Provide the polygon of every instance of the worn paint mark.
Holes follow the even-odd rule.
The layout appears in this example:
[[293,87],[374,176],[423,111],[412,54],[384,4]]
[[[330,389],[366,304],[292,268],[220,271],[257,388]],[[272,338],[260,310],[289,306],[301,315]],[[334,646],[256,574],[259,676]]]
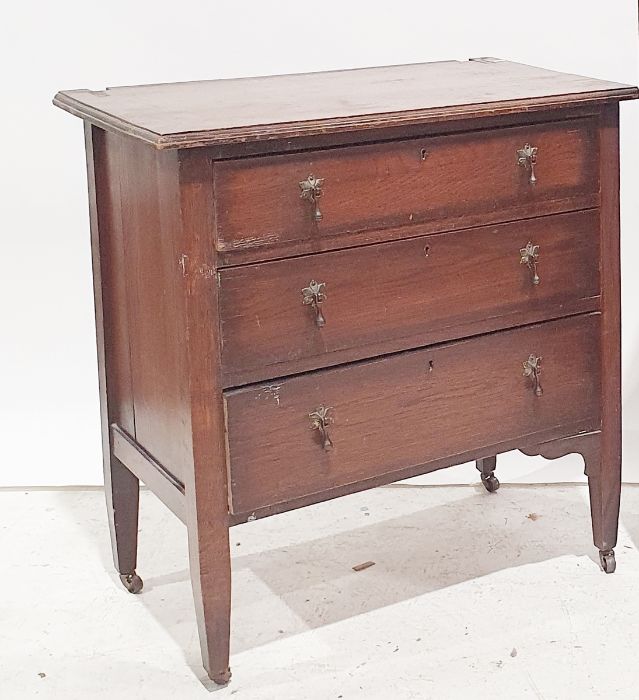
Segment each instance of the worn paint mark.
[[[189,264],[189,258],[187,254],[181,253],[178,259],[178,266],[179,266],[183,277],[187,278],[192,271],[194,266]],[[196,270],[196,276],[201,276],[208,279],[215,275],[215,269],[206,263],[201,263]]]
[[198,274],[202,276],[205,279],[209,279],[214,276],[215,272],[214,268],[213,268],[206,264],[201,264],[198,268]]
[[271,234],[266,234],[262,236],[252,236],[236,239],[232,243],[232,248],[239,249],[258,247],[272,244],[278,242],[280,237],[279,234],[273,233]]
[[262,388],[257,394],[256,398],[259,399],[263,397],[267,399],[273,399],[278,407],[280,406],[280,393],[281,385],[269,385]]

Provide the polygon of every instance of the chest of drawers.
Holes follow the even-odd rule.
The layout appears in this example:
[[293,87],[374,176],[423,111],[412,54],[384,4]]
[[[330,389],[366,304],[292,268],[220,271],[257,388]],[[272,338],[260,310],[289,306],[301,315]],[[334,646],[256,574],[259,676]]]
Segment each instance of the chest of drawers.
[[620,492],[620,362],[618,101],[637,97],[636,88],[489,59],[325,73],[57,93],[54,103],[85,120],[106,488],[115,564],[125,588],[136,594],[143,586],[136,572],[139,479],[187,524],[192,578],[204,665],[216,683],[228,682],[231,585],[228,529],[232,525],[474,459],[488,491],[497,490],[496,454],[514,449],[555,458],[573,451],[583,455],[589,482],[594,540],[605,571],[613,572]]

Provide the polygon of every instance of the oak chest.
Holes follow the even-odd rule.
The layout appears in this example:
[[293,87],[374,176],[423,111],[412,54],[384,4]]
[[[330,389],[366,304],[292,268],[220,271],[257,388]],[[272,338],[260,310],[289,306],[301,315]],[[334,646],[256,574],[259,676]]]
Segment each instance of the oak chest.
[[136,569],[139,478],[188,525],[191,571],[204,665],[217,683],[229,681],[230,570],[228,528],[234,524],[475,459],[488,492],[498,489],[495,455],[513,449],[554,458],[573,451],[583,454],[590,487],[593,535],[605,571],[613,572],[620,492],[620,359],[618,101],[638,97],[636,88],[493,59],[478,59],[317,74],[61,92],[53,102],[84,120],[87,149],[106,487],[115,563],[125,587],[136,594],[143,586]]

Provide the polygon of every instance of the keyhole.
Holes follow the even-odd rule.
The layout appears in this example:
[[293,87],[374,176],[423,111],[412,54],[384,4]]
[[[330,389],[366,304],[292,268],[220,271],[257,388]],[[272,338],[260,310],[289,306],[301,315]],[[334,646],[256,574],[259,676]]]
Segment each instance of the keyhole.
[[420,157],[423,162],[426,158],[428,154],[426,148],[422,148],[420,151]]
[[424,248],[424,256],[427,257],[429,256],[430,250],[430,246],[428,245],[427,244]]
[[433,371],[434,367],[434,362],[431,360],[429,360],[428,365],[428,371],[431,372]]

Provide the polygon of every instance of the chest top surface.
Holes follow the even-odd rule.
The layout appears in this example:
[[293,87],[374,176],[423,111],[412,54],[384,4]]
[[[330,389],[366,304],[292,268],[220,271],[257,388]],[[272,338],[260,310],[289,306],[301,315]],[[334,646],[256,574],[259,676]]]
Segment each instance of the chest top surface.
[[99,126],[129,134],[161,148],[187,147],[323,134],[341,130],[359,130],[459,118],[497,115],[588,103],[637,98],[637,87],[548,70],[497,59],[485,58],[466,61],[451,61],[287,75],[108,88],[102,91],[76,90],[59,92],[54,99],[54,104]]

